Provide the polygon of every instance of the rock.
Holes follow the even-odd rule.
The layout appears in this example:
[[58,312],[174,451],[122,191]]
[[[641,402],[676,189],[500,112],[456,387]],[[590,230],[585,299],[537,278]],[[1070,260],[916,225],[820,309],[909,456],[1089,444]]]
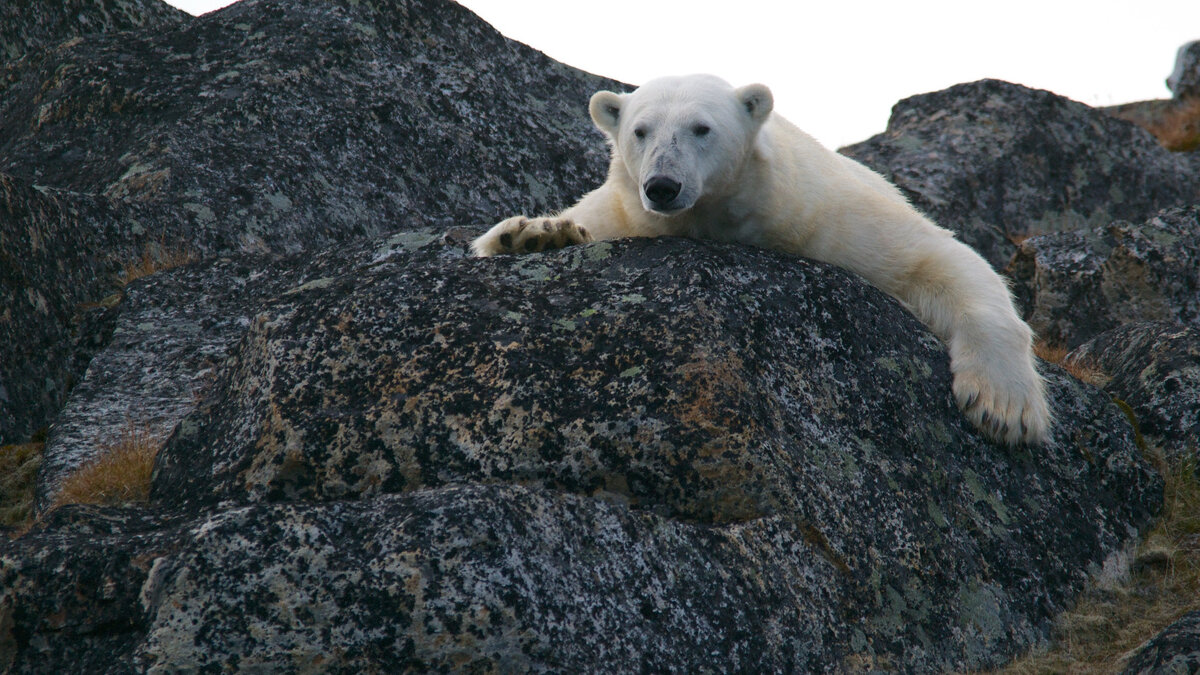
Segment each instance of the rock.
[[16,541],[0,535],[0,669],[7,673],[132,673],[131,649],[142,641],[146,631],[145,610],[139,595],[154,561],[177,550],[179,516],[140,510],[69,506],[49,514],[28,534]]
[[104,298],[115,292],[122,253],[133,254],[127,242],[136,223],[120,215],[102,198],[32,186],[0,173],[0,445],[23,441],[48,422],[62,405],[70,388],[82,375],[90,357],[104,345],[111,327],[104,314]]
[[[777,575],[787,618],[768,618],[769,636],[752,630],[721,653],[761,655],[732,668],[799,670],[867,662],[899,668],[974,668],[996,665],[1045,636],[1051,618],[1093,574],[1120,559],[1133,534],[1149,523],[1161,500],[1161,482],[1138,457],[1125,416],[1103,395],[1052,369],[1049,383],[1059,422],[1051,447],[1013,454],[978,437],[953,404],[945,349],[893,300],[836,268],[755,249],[674,239],[608,242],[537,256],[462,260],[438,242],[332,277],[308,282],[266,304],[196,411],[184,420],[158,457],[152,497],[159,506],[197,511],[219,504],[276,502],[345,504],[393,493],[418,496],[459,486],[513,486],[653,519],[648,531],[669,533],[684,525],[706,535],[752,537],[756,575]],[[536,610],[512,631],[529,637],[519,653],[480,640],[462,656],[525,664],[531,648],[548,649],[550,669],[578,664],[557,632],[562,610]],[[688,662],[691,631],[626,625],[605,638],[614,644],[657,645]],[[428,599],[453,613],[444,626],[473,626],[472,607],[489,606],[490,590],[473,599]],[[172,612],[173,644],[193,644],[194,601],[188,613]],[[662,554],[679,578],[692,578],[689,555]],[[572,533],[576,526],[538,522],[513,531]],[[736,586],[747,572],[741,558],[719,574]],[[541,584],[579,590],[535,564]],[[725,615],[776,612],[748,600]],[[672,600],[660,612],[689,614],[688,602]],[[507,578],[514,573],[477,571],[469,579]],[[260,644],[239,654],[283,649]],[[614,669],[637,669],[639,655]]]
[[1043,341],[1072,348],[1103,332],[1133,321],[1168,321],[1188,325],[1200,323],[1200,206],[1165,210],[1139,224],[1118,221],[1102,227],[1039,236],[1023,241],[1009,271],[1012,277],[1031,280],[1014,288],[1021,304],[1028,309],[1026,320]]
[[153,205],[163,221],[175,220],[161,236],[205,252],[296,251],[390,231],[399,223],[421,226],[489,223],[502,213],[559,209],[602,180],[607,150],[587,116],[587,100],[595,89],[622,85],[560,65],[526,46],[506,39],[460,5],[445,0],[308,2],[301,0],[245,0],[173,27],[96,36],[65,47],[52,59],[12,65],[0,101],[0,170],[33,183]]
[[[52,3],[6,3],[0,10],[0,69],[27,54],[37,55],[41,51],[73,38],[94,34],[154,27],[161,29],[177,24],[189,18],[188,14],[159,0],[60,0]],[[0,92],[4,86],[0,80]]]
[[[22,441],[52,418],[92,353],[63,342],[73,331],[74,308],[103,300],[119,290],[113,278],[123,260],[147,248],[206,257],[253,252],[279,254],[321,249],[400,229],[489,224],[503,215],[558,209],[601,182],[606,166],[606,146],[587,118],[587,98],[597,88],[620,88],[621,84],[568,68],[519,43],[509,41],[458,4],[437,0],[311,3],[300,0],[245,0],[218,12],[180,22],[159,21],[154,12],[137,14],[138,5],[111,0],[96,11],[154,28],[85,36],[44,55],[5,64],[0,70],[0,168],[2,250],[18,263],[0,293],[13,314],[0,315],[0,338],[0,443]],[[47,11],[4,23],[4,32],[32,42]],[[44,257],[55,257],[56,275],[41,272]]]
[[1200,352],[1200,327],[1180,325],[1168,322],[1138,322],[1125,325],[1099,335],[1070,353],[1066,359],[1067,363],[1104,373],[1104,390],[1126,403],[1134,412],[1142,434],[1173,460],[1200,459]]
[[230,350],[244,335],[264,302],[292,288],[357,265],[363,265],[442,238],[442,232],[417,232],[399,234],[321,253],[280,259],[259,255],[225,257],[161,272],[127,286],[122,302],[111,311],[108,345],[89,363],[86,374],[57,415],[47,443],[37,485],[37,511],[43,512],[52,505],[62,480],[132,428],[164,441],[183,417],[193,410]]
[[1051,93],[993,80],[983,80],[905,99],[895,105],[886,132],[864,142],[844,148],[842,152],[880,172],[896,183],[915,205],[941,225],[957,232],[962,240],[976,248],[997,270],[1006,267],[1020,240],[1031,235],[1104,226],[1117,219],[1141,221],[1162,208],[1200,203],[1200,173],[1195,164],[1162,148],[1144,131],[1095,109]]
[[1194,611],[1185,615],[1169,626],[1158,635],[1137,649],[1122,672],[1126,675],[1186,675],[1200,670],[1200,611]]
[[1174,69],[1166,81],[1167,86],[1172,92],[1175,99],[1200,98],[1200,40],[1187,43],[1181,46],[1177,53]]

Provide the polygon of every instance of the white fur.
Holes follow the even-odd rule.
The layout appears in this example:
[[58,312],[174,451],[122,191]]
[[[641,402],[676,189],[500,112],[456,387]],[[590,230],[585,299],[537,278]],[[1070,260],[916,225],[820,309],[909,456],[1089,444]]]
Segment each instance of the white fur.
[[[1042,379],[1034,367],[1031,331],[1015,312],[1006,283],[977,253],[916,211],[893,185],[863,165],[827,149],[773,111],[771,93],[763,84],[735,89],[715,76],[700,75],[657,79],[629,94],[598,92],[589,103],[592,120],[611,139],[612,155],[607,182],[559,215],[533,220],[518,216],[499,223],[472,244],[477,255],[534,250],[594,239],[670,235],[742,242],[833,263],[855,272],[901,302],[949,346],[955,398],[973,423],[992,437],[1011,444],[1045,442],[1051,423]],[[656,203],[645,189],[655,179],[679,186],[677,197]]]

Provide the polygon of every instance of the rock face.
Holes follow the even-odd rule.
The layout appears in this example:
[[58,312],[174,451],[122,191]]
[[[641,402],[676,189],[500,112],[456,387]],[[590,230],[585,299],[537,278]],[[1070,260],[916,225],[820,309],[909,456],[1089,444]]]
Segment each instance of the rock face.
[[1160,147],[1149,134],[1131,124],[1055,94],[998,81],[985,80],[905,99],[895,105],[886,132],[841,151],[882,173],[898,185],[918,208],[976,248],[998,269],[1004,269],[1016,249],[1015,242],[1031,235],[1106,226],[1116,218],[1139,222],[1165,207],[1191,205],[1200,200],[1200,174],[1193,163]]
[[1176,621],[1157,636],[1138,649],[1123,671],[1123,675],[1181,675],[1197,672],[1200,668],[1200,610],[1188,614]]
[[1141,433],[1173,459],[1200,458],[1200,328],[1167,322],[1139,322],[1122,326],[1097,336],[1068,355],[1067,362],[1097,370],[1104,374],[1103,388],[1113,396],[1127,403],[1136,415]]
[[32,4],[12,2],[0,7],[0,68],[28,53],[37,56],[41,52],[69,39],[86,35],[154,27],[168,27],[184,21],[189,15],[158,0],[58,0],[57,2]]
[[[15,311],[1,315],[0,346],[0,442],[18,442],[46,423],[71,386],[69,369],[59,366],[89,355],[62,345],[76,307],[113,294],[120,262],[150,246],[201,253],[299,252],[397,229],[488,223],[501,214],[559,209],[603,180],[606,148],[586,116],[587,97],[598,88],[621,88],[621,84],[570,69],[503,37],[455,3],[432,0],[320,3],[291,0],[248,0],[201,18],[162,23],[163,3],[144,15],[114,1],[101,14],[137,17],[110,27],[160,24],[151,30],[90,35],[0,68],[0,169],[4,203],[0,219],[5,254],[18,263],[0,298]],[[57,20],[59,9],[40,8],[4,28],[50,44],[79,32]],[[46,237],[72,259],[56,261],[60,274],[39,263]],[[53,38],[38,37],[43,23],[67,31]],[[34,185],[55,187],[54,198],[46,199]]]
[[1200,98],[1200,41],[1192,41],[1181,46],[1177,54],[1175,66],[1166,83],[1176,99]]
[[[439,240],[358,259],[339,273],[306,280],[266,301],[212,386],[159,455],[151,514],[201,514],[158,530],[138,559],[141,609],[127,617],[128,632],[96,639],[116,663],[171,669],[227,664],[423,671],[461,668],[577,671],[601,661],[610,669],[822,670],[869,663],[881,668],[962,669],[995,665],[1045,635],[1052,617],[1090,576],[1118,562],[1130,536],[1151,521],[1162,486],[1139,458],[1123,416],[1102,394],[1051,370],[1050,387],[1060,424],[1051,447],[1016,454],[980,440],[952,403],[947,355],[939,343],[891,299],[836,268],[737,246],[662,239],[605,243],[523,258],[464,259],[464,247]],[[52,530],[27,536],[5,555],[20,616],[18,669],[53,661],[64,634],[49,614],[63,601],[35,593],[21,566],[59,543]]]
[[1117,221],[1101,227],[1033,237],[1022,243],[1009,271],[1020,281],[1015,288],[1020,303],[1027,308],[1026,320],[1042,340],[1072,348],[1101,333],[1128,322],[1165,320],[1188,325],[1200,325],[1200,206],[1166,210],[1141,223]]

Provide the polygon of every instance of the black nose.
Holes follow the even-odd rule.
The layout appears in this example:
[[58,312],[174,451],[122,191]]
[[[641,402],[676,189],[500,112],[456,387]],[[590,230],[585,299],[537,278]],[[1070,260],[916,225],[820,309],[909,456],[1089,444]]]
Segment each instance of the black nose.
[[654,176],[644,184],[643,189],[646,196],[653,204],[661,206],[667,205],[679,195],[681,188],[681,184],[674,180],[664,176]]

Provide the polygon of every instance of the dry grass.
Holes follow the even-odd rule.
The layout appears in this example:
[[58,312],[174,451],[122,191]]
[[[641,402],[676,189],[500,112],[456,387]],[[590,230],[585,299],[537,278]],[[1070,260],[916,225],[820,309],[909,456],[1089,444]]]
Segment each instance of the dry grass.
[[196,261],[198,257],[192,249],[176,247],[167,247],[164,242],[146,243],[140,255],[126,260],[121,263],[121,271],[117,277],[117,282],[123,287],[136,280],[150,275],[160,271],[177,267]]
[[109,505],[119,505],[145,501],[148,497],[154,460],[164,440],[144,426],[131,423],[125,427],[116,441],[101,445],[102,453],[93,461],[81,467],[65,479],[52,507],[75,503]]
[[1155,136],[1161,145],[1170,150],[1178,152],[1194,151],[1200,148],[1200,99],[1188,99],[1183,101],[1171,100],[1147,114],[1123,117],[1137,124]]
[[1052,345],[1048,343],[1039,341],[1034,346],[1034,353],[1043,360],[1060,365],[1071,375],[1080,381],[1100,387],[1107,383],[1111,378],[1099,368],[1091,364],[1075,359],[1069,360],[1065,358],[1071,351],[1060,345]]
[[0,446],[0,527],[21,528],[31,521],[36,474],[41,462],[44,443],[40,443]]
[[1200,608],[1200,482],[1196,478],[1194,461],[1188,461],[1163,472],[1166,480],[1164,510],[1160,521],[1139,547],[1129,581],[1114,589],[1094,589],[1087,592],[1072,609],[1060,616],[1055,625],[1051,649],[1041,654],[1028,656],[997,672],[1007,675],[1022,675],[1060,673],[1118,673],[1136,648],[1186,613]]

